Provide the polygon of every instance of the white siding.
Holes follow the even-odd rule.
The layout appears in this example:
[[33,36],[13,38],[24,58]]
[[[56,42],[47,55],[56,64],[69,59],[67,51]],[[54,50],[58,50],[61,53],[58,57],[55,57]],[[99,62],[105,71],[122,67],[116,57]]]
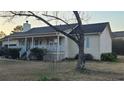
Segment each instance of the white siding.
[[[88,53],[92,55],[94,59],[99,60],[100,60],[100,57],[102,53],[111,53],[112,51],[112,40],[110,35],[110,31],[108,30],[110,30],[108,26],[107,26],[101,34],[92,35],[90,34],[86,34],[85,36],[85,40],[84,51],[86,55]],[[67,43],[65,44],[67,44],[65,48],[67,48],[65,52],[67,53],[66,57],[67,56],[71,58],[75,56],[77,53],[78,55],[78,48],[76,44],[72,40],[68,39]],[[90,47],[86,47],[86,43],[87,45],[86,41],[88,37],[89,39],[89,44],[88,46]]]
[[[84,51],[86,55],[87,53],[91,54],[94,58],[95,59],[99,60],[100,58],[100,50],[99,52],[100,48],[99,38],[100,40],[100,38],[98,34],[96,35],[85,35],[85,40]],[[66,55],[66,57],[70,58],[74,58],[76,55],[76,53],[77,55],[79,51],[78,47],[75,42],[68,38],[66,42],[67,42],[66,45],[65,49]],[[89,48],[86,47],[86,38],[89,38]]]
[[108,26],[107,26],[104,30],[100,36],[100,51],[101,55],[103,53],[111,53],[112,51],[112,41],[109,30],[110,30]]
[[[85,43],[84,47],[85,45],[84,50],[85,54],[87,54],[87,53],[92,55],[94,59],[99,60],[100,58],[100,50],[99,52],[100,48],[99,38],[100,40],[100,38],[98,34],[96,35],[85,35]],[[89,47],[90,48],[86,47],[86,43],[88,43],[86,41],[88,37],[89,39]]]
[[74,58],[78,53],[78,47],[76,43],[70,39],[66,37],[65,38],[65,57],[70,58]]

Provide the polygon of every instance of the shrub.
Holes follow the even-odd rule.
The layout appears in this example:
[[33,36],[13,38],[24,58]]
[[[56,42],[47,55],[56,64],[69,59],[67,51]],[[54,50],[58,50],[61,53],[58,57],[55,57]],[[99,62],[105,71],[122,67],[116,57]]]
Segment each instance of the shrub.
[[36,48],[34,48],[29,51],[31,51],[31,55],[35,56],[38,60],[43,60],[43,56],[46,55],[47,51],[46,49]]
[[8,52],[9,56],[13,59],[15,59],[19,58],[19,56],[20,48],[9,48],[8,50],[9,54]]
[[114,53],[104,53],[102,54],[101,55],[101,60],[104,61],[113,61],[113,62],[117,61],[117,55]]
[[93,56],[90,54],[85,54],[85,60],[93,60]]
[[15,59],[19,58],[19,54],[20,48],[6,48],[4,47],[0,49],[0,56],[4,56],[6,58],[11,58]]
[[78,54],[76,54],[75,59],[78,59]]
[[9,58],[9,49],[7,48],[3,48],[3,52],[4,50],[3,55],[5,58]]
[[[85,60],[93,60],[93,56],[90,54],[85,54]],[[75,59],[78,59],[78,53],[75,57]]]
[[4,47],[1,47],[0,50],[0,56],[4,56],[6,51]]

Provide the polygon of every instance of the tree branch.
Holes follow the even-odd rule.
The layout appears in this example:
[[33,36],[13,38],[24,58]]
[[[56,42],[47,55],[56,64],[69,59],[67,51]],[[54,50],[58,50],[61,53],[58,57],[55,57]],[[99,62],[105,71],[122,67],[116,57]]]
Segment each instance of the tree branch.
[[[67,22],[60,18],[55,16],[44,14],[41,15],[49,17],[54,18],[61,21],[67,25],[71,27],[70,24],[67,23]],[[73,30],[73,29],[77,26],[73,27],[71,33]],[[49,20],[47,21],[52,21],[50,20]],[[53,18],[52,20],[54,20]]]
[[73,13],[74,13],[78,23],[78,25],[82,25],[82,24],[78,11],[73,11]]
[[[33,17],[36,18],[42,21],[49,26],[51,27],[58,32],[62,33],[64,35],[68,37],[77,43],[77,39],[71,36],[71,35],[52,25],[52,24],[49,23],[50,23],[41,17],[30,11],[28,11],[29,12],[27,15],[26,13],[16,13],[16,12],[10,11],[13,15],[16,15],[16,16],[28,16],[28,17]],[[29,13],[31,13],[29,14]]]
[[69,25],[67,22],[58,17],[50,15],[44,14],[41,15],[49,17],[54,18],[63,22],[67,25]]
[[32,14],[20,13],[22,12],[19,13],[11,11],[9,12],[15,16],[26,16],[31,17],[32,16],[33,18],[33,14]]

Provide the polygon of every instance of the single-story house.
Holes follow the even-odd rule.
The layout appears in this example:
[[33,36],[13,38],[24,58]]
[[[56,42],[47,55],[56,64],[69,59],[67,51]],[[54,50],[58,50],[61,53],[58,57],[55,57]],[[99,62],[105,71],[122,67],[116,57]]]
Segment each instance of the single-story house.
[[[46,56],[45,55],[44,60],[61,60],[67,58],[74,58],[78,53],[78,47],[75,42],[58,32],[57,32],[52,28],[48,26],[42,27],[31,28],[31,25],[30,25],[27,20],[26,23],[23,24],[23,30],[24,31],[11,34],[5,37],[3,40],[2,46],[5,46],[9,48],[21,48],[20,55],[20,56],[26,52],[27,52],[26,55],[28,57],[31,48],[44,48],[48,50],[48,52]],[[110,26],[108,22],[104,22],[106,23],[99,23],[89,24],[83,25],[83,29],[85,32],[85,39],[84,50],[86,54],[88,53],[92,55],[94,59],[99,60],[102,53],[111,53],[112,51],[112,43],[111,34],[111,30]],[[77,25],[75,24],[70,24],[70,26],[66,25],[57,25],[56,27],[61,29],[64,31],[70,31],[68,30],[72,28]]]

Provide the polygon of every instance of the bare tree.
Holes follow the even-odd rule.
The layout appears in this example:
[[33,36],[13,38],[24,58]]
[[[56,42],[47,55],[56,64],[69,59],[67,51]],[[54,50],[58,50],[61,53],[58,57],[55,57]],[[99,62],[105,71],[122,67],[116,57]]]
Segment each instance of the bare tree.
[[[52,18],[54,21],[54,19],[62,22],[69,26],[70,26],[68,22],[67,22],[63,19],[57,16],[59,14],[55,13],[57,14],[55,15],[48,14],[48,12],[44,12],[40,13],[42,12],[27,11],[10,11],[7,13],[3,13],[5,14],[0,16],[3,17],[10,17],[10,19],[12,19],[18,16],[19,17],[23,16],[28,17],[33,17],[40,21],[44,22],[46,24],[51,27],[58,32],[59,32],[64,35],[71,39],[72,40],[78,45],[79,51],[78,60],[76,68],[78,70],[84,69],[85,65],[85,61],[84,50],[84,32],[82,22],[82,20],[80,16],[80,12],[76,11],[73,11],[72,13],[75,18],[76,22],[77,20],[77,25],[71,29],[70,33],[68,33],[64,31],[63,30],[58,28],[51,23],[50,24],[49,20],[46,20]],[[44,18],[46,17],[47,19]]]

